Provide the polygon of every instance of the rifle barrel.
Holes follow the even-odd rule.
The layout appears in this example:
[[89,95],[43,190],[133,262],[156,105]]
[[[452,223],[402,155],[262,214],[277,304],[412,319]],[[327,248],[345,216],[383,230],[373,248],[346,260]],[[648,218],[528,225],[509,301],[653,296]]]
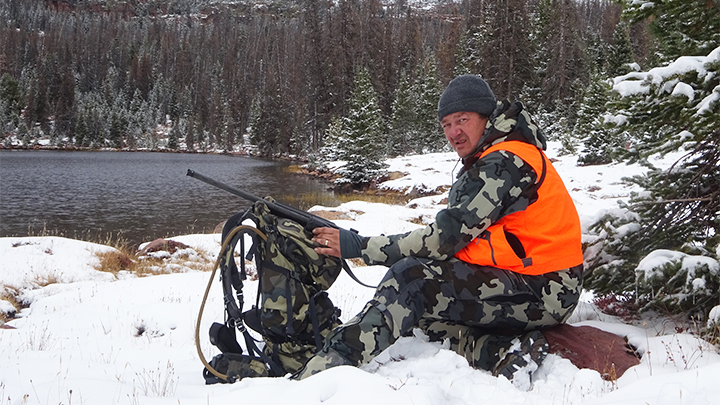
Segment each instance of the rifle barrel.
[[261,198],[251,194],[238,189],[234,188],[198,173],[191,169],[188,169],[187,176],[193,177],[206,183],[229,192],[254,203],[255,202],[261,199]]
[[328,227],[337,228],[339,227],[330,221],[312,214],[284,204],[276,202],[272,202],[261,198],[254,195],[227,185],[198,173],[189,168],[186,175],[192,177],[252,202],[262,200],[275,215],[281,216],[295,221],[299,223],[309,230],[315,227]]

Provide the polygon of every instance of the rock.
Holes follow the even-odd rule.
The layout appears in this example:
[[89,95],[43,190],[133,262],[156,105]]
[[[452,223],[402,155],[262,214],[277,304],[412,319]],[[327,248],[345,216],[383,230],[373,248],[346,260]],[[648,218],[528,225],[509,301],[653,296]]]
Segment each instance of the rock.
[[604,380],[613,381],[620,377],[631,367],[639,364],[640,360],[636,351],[627,343],[623,337],[588,326],[573,326],[565,324],[550,328],[542,331],[550,346],[550,352],[558,355],[569,360],[579,368],[588,368],[598,371]]
[[147,244],[140,252],[140,255],[144,255],[151,252],[166,251],[172,254],[179,249],[185,249],[189,247],[182,243],[171,240],[167,240],[162,238],[159,238]]

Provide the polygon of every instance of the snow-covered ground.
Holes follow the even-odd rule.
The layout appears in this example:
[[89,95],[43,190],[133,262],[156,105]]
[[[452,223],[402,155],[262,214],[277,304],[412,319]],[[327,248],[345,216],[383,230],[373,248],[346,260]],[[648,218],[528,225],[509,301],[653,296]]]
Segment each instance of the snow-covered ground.
[[[605,382],[595,370],[580,369],[556,355],[550,355],[535,375],[536,380],[529,392],[516,389],[509,381],[469,367],[466,361],[440,343],[428,342],[423,335],[401,339],[373,362],[361,368],[338,367],[299,382],[281,378],[247,379],[234,384],[205,385],[193,337],[200,304],[210,273],[192,270],[197,260],[211,260],[219,251],[220,235],[185,235],[172,238],[192,247],[164,258],[176,273],[144,277],[121,273],[116,276],[94,270],[98,260],[96,253],[110,250],[106,246],[53,237],[0,238],[0,294],[32,303],[0,331],[0,404],[294,404],[336,403],[341,404],[601,404],[720,404],[720,357],[715,348],[687,333],[679,333],[669,324],[659,321],[631,326],[596,310],[588,293],[570,322],[588,325],[626,336],[644,354],[641,363],[613,382]],[[549,153],[574,198],[584,227],[635,189],[620,178],[643,172],[644,168],[623,164],[577,167],[573,156],[557,156],[558,144],[552,143]],[[367,235],[404,232],[432,220],[444,196],[413,199],[405,207],[353,201],[334,208],[314,207],[346,212],[353,220],[339,220],[337,224]],[[390,170],[409,173],[403,178],[385,183],[385,187],[403,190],[435,190],[451,184],[455,154],[434,154],[393,159]],[[334,303],[342,309],[344,321],[359,311],[374,291],[358,285],[343,273],[330,291]],[[200,327],[202,352],[208,359],[218,352],[206,338],[210,323],[222,320],[223,306],[219,283],[214,279]],[[379,266],[357,267],[354,272],[367,283],[377,283],[387,269]],[[246,282],[246,303],[254,302],[256,283]],[[669,156],[652,163],[665,168],[678,156]],[[0,312],[12,311],[12,305],[6,300],[0,300]]]

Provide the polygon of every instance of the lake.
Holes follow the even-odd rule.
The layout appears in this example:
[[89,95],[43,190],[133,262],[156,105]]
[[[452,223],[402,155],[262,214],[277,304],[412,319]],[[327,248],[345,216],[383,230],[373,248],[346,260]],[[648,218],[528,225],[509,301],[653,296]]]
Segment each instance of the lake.
[[119,235],[134,245],[160,237],[209,232],[233,214],[249,207],[250,202],[185,175],[189,169],[259,197],[271,196],[289,205],[306,209],[314,205],[337,205],[328,184],[307,176],[289,173],[289,162],[249,157],[223,155],[178,153],[0,150],[0,237],[49,234],[96,241]]

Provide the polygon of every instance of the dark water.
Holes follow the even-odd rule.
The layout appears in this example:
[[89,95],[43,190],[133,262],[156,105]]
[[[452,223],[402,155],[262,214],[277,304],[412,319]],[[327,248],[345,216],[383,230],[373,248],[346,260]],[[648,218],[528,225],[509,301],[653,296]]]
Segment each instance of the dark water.
[[159,237],[208,232],[231,215],[249,206],[248,202],[185,175],[189,169],[260,197],[270,195],[282,202],[305,209],[315,204],[332,205],[336,202],[327,185],[314,179],[289,173],[287,163],[256,158],[219,155],[125,152],[0,151],[0,237],[48,234],[95,240],[120,236],[135,245]]

